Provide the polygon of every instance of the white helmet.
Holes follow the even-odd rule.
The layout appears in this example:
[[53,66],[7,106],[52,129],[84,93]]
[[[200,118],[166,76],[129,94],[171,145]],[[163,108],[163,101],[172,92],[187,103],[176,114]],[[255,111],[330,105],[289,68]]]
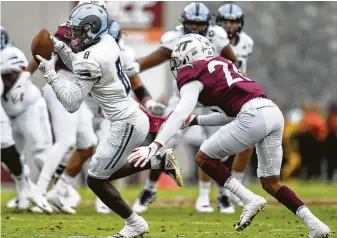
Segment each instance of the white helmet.
[[27,66],[28,65],[28,61],[23,52],[17,48],[15,47],[10,46],[8,47],[7,47],[1,51],[1,74],[5,74],[10,73],[14,71],[18,72],[22,72]]
[[79,1],[77,5],[77,6],[81,5],[85,3],[91,3],[96,4],[102,7],[106,10],[107,10],[107,5],[105,1]]
[[198,34],[187,34],[180,38],[177,43],[172,52],[170,61],[171,65],[171,70],[175,76],[177,72],[183,67],[187,65],[191,65],[193,61],[204,60],[209,60],[214,58],[214,49],[210,41],[205,37]]

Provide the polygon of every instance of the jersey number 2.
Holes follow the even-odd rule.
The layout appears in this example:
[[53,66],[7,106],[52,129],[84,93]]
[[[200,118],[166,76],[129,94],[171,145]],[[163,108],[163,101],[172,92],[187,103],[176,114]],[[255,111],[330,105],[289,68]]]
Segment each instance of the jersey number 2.
[[252,80],[242,75],[235,66],[236,65],[232,65],[231,64],[233,72],[229,70],[229,65],[226,63],[222,61],[212,60],[208,65],[208,69],[210,73],[214,72],[215,70],[215,66],[221,65],[227,81],[227,83],[229,87],[235,83],[241,81],[247,80],[248,81],[252,81]]
[[129,94],[130,90],[131,90],[131,86],[128,78],[122,70],[121,61],[120,63],[120,59],[119,56],[116,62],[116,67],[119,79],[120,79],[125,89],[127,94]]

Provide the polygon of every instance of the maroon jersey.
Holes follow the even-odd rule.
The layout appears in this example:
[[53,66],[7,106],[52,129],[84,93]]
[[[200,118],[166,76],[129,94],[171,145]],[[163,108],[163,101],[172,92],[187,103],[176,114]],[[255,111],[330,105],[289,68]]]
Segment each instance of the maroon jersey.
[[266,95],[262,88],[255,82],[239,73],[234,64],[227,60],[221,57],[216,57],[208,61],[202,60],[193,62],[192,65],[186,66],[179,71],[177,78],[177,83],[179,91],[183,85],[189,82],[196,80],[200,81],[203,85],[203,89],[200,94],[198,100],[204,107],[218,107],[230,117],[235,117],[240,110],[243,104],[252,99],[258,97],[266,98]]
[[[66,26],[59,26],[57,31],[54,36],[58,39],[66,43],[69,41],[65,36],[67,30]],[[55,65],[55,70],[57,71],[61,69],[70,71],[68,67],[63,63],[62,59],[58,56],[57,55],[57,59]]]

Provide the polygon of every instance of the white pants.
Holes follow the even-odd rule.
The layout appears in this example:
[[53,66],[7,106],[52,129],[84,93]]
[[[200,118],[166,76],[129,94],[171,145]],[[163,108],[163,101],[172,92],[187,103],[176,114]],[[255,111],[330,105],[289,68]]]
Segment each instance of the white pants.
[[137,116],[131,120],[117,121],[110,123],[109,133],[107,137],[100,141],[88,169],[88,174],[93,177],[100,179],[108,179],[112,174],[120,169],[127,161],[127,156],[131,154],[132,150],[133,149],[141,145],[145,139],[149,131],[149,120],[145,113],[139,110],[139,112]]
[[1,121],[1,149],[9,148],[10,147],[14,145],[14,141],[12,135],[11,123],[10,123],[9,119],[6,114],[4,110],[1,105],[0,119]]
[[27,109],[23,113],[16,117],[11,119],[11,121],[13,136],[18,152],[22,154],[26,145],[29,152],[40,166],[43,164],[52,145],[52,139],[51,128],[46,104],[45,99],[41,98],[33,104],[29,105]]
[[280,174],[283,153],[282,148],[282,141],[284,125],[284,118],[278,106],[268,99],[256,98],[244,104],[235,120],[222,127],[212,136],[202,144],[200,150],[209,156],[209,157],[221,160],[231,155],[239,153],[256,144],[256,150],[258,158],[258,166],[257,173],[258,177],[265,177]]
[[[92,124],[93,115],[87,105],[83,102],[77,112],[69,113],[63,106],[56,96],[52,88],[49,84],[46,84],[43,89],[43,94],[46,100],[51,119],[54,138],[56,143],[60,143],[70,148],[75,146],[79,149],[83,149],[88,148],[97,144],[97,138],[94,132]],[[57,75],[65,81],[64,77],[69,77],[73,75],[66,71],[59,70]]]

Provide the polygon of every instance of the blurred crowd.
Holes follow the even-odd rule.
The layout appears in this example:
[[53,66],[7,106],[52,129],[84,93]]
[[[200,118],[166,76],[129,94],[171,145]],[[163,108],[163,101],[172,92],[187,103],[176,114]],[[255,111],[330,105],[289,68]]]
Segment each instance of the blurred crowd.
[[[332,181],[334,172],[337,168],[337,101],[332,101],[326,111],[316,104],[304,104],[302,108],[291,111],[286,117],[286,123],[284,135],[284,165],[282,171],[282,176],[284,180],[292,176],[300,176],[309,180],[317,178],[321,178],[322,173],[326,173],[328,181]],[[324,159],[325,161],[325,172],[322,167]]]

